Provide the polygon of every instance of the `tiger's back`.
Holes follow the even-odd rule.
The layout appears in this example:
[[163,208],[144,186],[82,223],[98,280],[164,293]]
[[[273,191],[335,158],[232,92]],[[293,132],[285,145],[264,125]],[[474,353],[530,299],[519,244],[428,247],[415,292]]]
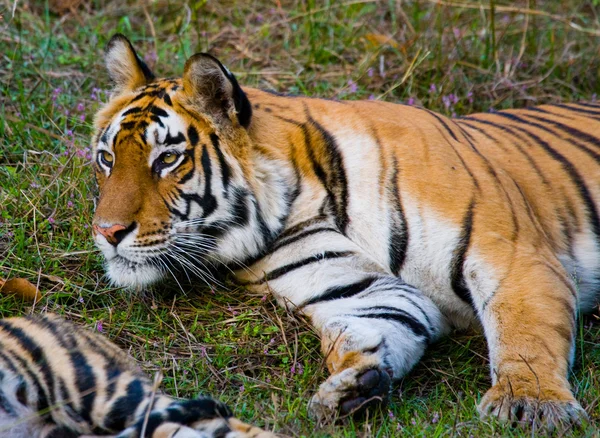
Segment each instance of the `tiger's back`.
[[[347,234],[385,268],[426,292],[459,327],[476,318],[462,285],[468,276],[477,277],[478,264],[493,263],[499,268],[496,279],[502,278],[511,267],[516,245],[534,255],[547,250],[547,257],[557,257],[568,272],[578,282],[579,306],[585,313],[597,305],[600,288],[600,228],[598,216],[600,202],[600,105],[588,104],[550,105],[449,119],[422,108],[371,101],[341,102],[296,97],[286,98],[251,89],[245,89],[254,105],[255,141],[262,145],[264,140],[288,161],[295,163],[303,179],[302,187],[287,220],[292,226],[316,214],[310,205],[320,206],[333,191]],[[317,167],[329,174],[341,175],[334,181],[319,181]],[[480,260],[474,260],[479,246],[493,247],[493,251],[479,252]],[[462,269],[470,250],[472,269]]]

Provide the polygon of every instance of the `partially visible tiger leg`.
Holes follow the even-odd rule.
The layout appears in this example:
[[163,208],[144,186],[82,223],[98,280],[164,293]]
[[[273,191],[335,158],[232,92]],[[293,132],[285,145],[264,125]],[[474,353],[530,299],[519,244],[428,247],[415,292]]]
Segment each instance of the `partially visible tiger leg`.
[[299,311],[308,316],[321,336],[323,352],[331,375],[320,387],[310,403],[311,411],[319,417],[348,413],[371,401],[376,402],[386,398],[392,380],[402,378],[421,358],[428,344],[440,336],[444,326],[441,313],[432,301],[415,288],[388,273],[386,268],[375,262],[354,243],[325,222],[316,222],[277,242],[272,253],[242,272],[237,273],[239,279],[261,292],[273,292],[281,304]]
[[[391,381],[403,377],[420,359],[429,343],[438,338],[442,330],[442,317],[436,306],[418,290],[408,285],[398,278],[390,276],[369,276],[363,280],[330,289],[321,300],[309,306],[305,310],[322,334],[322,349],[331,376],[322,384],[311,402],[311,409],[319,417],[335,413],[338,409],[342,415],[386,399],[390,388]],[[327,294],[338,298],[351,291],[357,294],[353,297],[328,300]]]
[[538,250],[516,255],[510,270],[495,293],[480,305],[482,319],[490,353],[493,386],[484,396],[479,406],[482,416],[495,416],[502,420],[535,423],[550,428],[580,422],[586,415],[574,397],[567,377],[574,350],[576,311],[576,292],[570,280],[560,263],[550,254]]

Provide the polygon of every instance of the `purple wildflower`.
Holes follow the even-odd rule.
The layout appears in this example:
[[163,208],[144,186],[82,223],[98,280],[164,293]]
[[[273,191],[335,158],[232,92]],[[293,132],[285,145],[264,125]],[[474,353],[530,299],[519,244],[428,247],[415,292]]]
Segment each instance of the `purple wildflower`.
[[470,104],[472,104],[474,99],[473,98],[473,92],[471,91],[469,91],[466,96]]
[[375,94],[370,94],[368,98],[368,100],[374,100],[376,99],[374,95]]
[[415,99],[412,97],[411,97],[407,100],[407,104],[411,106],[415,104]]
[[369,68],[367,71],[368,78],[369,77],[373,77],[374,73],[374,69],[373,68]]
[[438,423],[440,416],[438,412],[434,412],[432,419],[431,418],[431,423],[434,424]]
[[459,39],[461,36],[461,30],[458,28],[453,28],[453,33],[456,39]]
[[67,207],[70,208],[72,208],[74,206],[73,202],[69,200],[67,203]]
[[81,122],[85,122],[86,116],[85,118],[85,114],[81,114],[79,117],[79,118]]
[[265,295],[261,298],[261,302],[265,302],[267,299],[267,295]]
[[388,410],[388,417],[391,419],[395,418],[394,417],[394,415],[392,411],[390,410]]
[[154,50],[151,50],[145,54],[144,59],[147,63],[155,63],[157,60],[158,59],[157,54]]
[[97,331],[99,332],[103,332],[103,323],[101,320],[97,322],[96,327]]
[[433,82],[430,86],[429,91],[431,93],[436,93],[437,91],[437,87]]
[[76,110],[79,112],[83,112],[85,109],[85,105],[81,102],[79,102],[76,107]]
[[78,298],[79,303],[83,304],[84,302],[84,301],[83,297],[79,297],[79,300]]
[[416,426],[417,423],[415,418],[413,417],[411,420],[411,424],[414,426]]
[[445,95],[443,96],[442,97],[442,101],[446,109],[448,109],[451,105],[451,101],[449,97],[450,96]]
[[38,188],[41,186],[37,183],[35,182],[31,182],[33,183],[30,183],[30,187],[33,188]]
[[245,390],[244,384],[243,386],[242,384],[239,388],[240,393],[243,393]]
[[357,92],[357,84],[351,79],[348,80],[348,85],[349,93],[353,94]]
[[54,224],[55,222],[55,221],[54,217],[50,217],[49,216],[48,221],[50,224]]

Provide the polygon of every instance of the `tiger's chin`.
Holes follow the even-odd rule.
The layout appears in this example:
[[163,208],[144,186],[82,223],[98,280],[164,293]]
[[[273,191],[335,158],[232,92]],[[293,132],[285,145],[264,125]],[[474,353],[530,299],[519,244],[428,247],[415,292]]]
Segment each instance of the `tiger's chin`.
[[134,263],[120,257],[116,257],[106,262],[106,269],[107,275],[113,285],[124,287],[139,289],[149,286],[165,278],[165,274],[155,266],[147,263]]

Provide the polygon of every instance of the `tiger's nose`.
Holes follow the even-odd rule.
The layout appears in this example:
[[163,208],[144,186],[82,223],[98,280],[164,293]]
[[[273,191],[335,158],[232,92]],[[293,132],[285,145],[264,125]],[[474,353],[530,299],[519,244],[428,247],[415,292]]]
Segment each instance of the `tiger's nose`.
[[97,225],[93,226],[94,231],[104,236],[108,242],[114,246],[117,246],[135,227],[135,223],[132,223],[129,227],[119,224],[111,225],[113,226],[104,227]]

